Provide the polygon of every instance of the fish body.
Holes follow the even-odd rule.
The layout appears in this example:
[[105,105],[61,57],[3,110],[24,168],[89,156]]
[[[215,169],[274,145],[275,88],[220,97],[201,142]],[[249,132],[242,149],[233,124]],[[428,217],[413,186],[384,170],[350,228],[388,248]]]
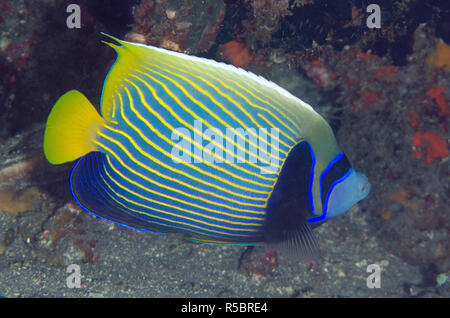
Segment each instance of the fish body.
[[159,48],[126,42],[110,37],[120,44],[106,43],[116,50],[118,57],[108,74],[103,87],[100,116],[90,102],[78,91],[69,91],[58,100],[49,116],[44,137],[44,151],[50,163],[59,164],[80,158],[72,171],[70,179],[72,193],[80,206],[99,217],[136,229],[160,233],[181,232],[198,242],[252,245],[268,243],[281,244],[301,256],[312,256],[319,249],[310,225],[342,213],[367,195],[370,187],[365,176],[353,170],[339,146],[329,125],[312,107],[270,81],[239,68],[210,60],[169,51]]

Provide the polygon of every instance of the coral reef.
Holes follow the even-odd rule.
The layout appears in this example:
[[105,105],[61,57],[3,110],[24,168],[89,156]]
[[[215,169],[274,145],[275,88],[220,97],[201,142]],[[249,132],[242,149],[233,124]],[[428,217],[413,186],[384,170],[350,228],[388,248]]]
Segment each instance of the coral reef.
[[[279,27],[281,31],[272,33],[268,31],[263,39],[270,47],[263,47],[257,36],[253,36],[255,29],[264,25],[261,21],[251,28],[243,22],[234,28],[236,39],[223,45],[222,56],[234,63],[238,62],[244,48],[252,53],[250,62],[257,60],[268,69],[279,66],[276,61],[280,59],[291,69],[299,69],[335,101],[333,106],[319,109],[328,119],[338,134],[338,139],[356,167],[364,167],[373,186],[371,196],[360,205],[371,212],[369,229],[387,249],[408,261],[436,274],[450,270],[449,243],[445,238],[450,230],[450,218],[445,212],[448,201],[448,175],[446,168],[449,152],[448,100],[450,83],[447,76],[449,62],[448,44],[441,39],[448,39],[449,30],[444,19],[449,10],[432,3],[388,1],[381,3],[383,26],[380,30],[365,29],[365,8],[357,1],[340,1],[338,7],[326,1],[314,1],[313,3],[290,6]],[[262,69],[254,67],[255,63],[248,63],[244,66],[258,72]],[[230,51],[227,46],[240,48]],[[245,1],[246,5],[258,2]]]
[[39,232],[33,237],[34,253],[44,262],[55,264],[64,264],[68,265],[76,263],[80,264],[82,263],[93,262],[98,259],[98,255],[95,251],[96,242],[92,235],[87,232],[87,226],[79,216],[83,212],[80,207],[71,202],[54,211],[43,225],[43,230]]
[[[438,67],[425,62],[435,49],[434,45],[433,28],[428,25],[417,26],[412,36],[412,50],[407,56],[408,63],[403,66],[396,65],[394,58],[363,51],[357,47],[364,43],[364,39],[345,49],[340,54],[328,47],[317,47],[312,49],[321,61],[322,72],[310,72],[317,65],[316,59],[304,58],[300,65],[315,82],[326,90],[338,91],[335,108],[327,115],[332,121],[342,145],[356,166],[365,166],[373,187],[369,200],[361,205],[380,214],[371,214],[374,235],[380,234],[380,242],[412,264],[418,264],[434,271],[447,271],[450,267],[450,259],[445,251],[450,248],[445,238],[450,229],[450,218],[443,212],[447,204],[448,176],[444,165],[448,157],[448,113],[447,96],[450,85],[446,72],[446,63]],[[393,194],[404,190],[408,197],[395,198]]]
[[[38,0],[22,1],[14,0],[0,3],[0,71],[2,75],[0,79],[0,99],[2,114],[0,121],[0,140],[22,131],[35,123],[44,122],[50,107],[64,91],[74,88],[81,89],[98,104],[102,78],[106,73],[109,61],[114,57],[114,53],[99,42],[100,31],[112,33],[112,29],[106,27],[98,17],[99,13],[94,1],[81,0],[77,2],[81,8],[81,29],[69,29],[66,25],[66,7],[73,2],[66,0],[59,1],[51,0],[36,1]],[[101,4],[101,8],[111,8],[109,17],[114,19],[114,12],[122,12],[117,6]]]
[[33,210],[40,194],[39,190],[35,187],[32,187],[22,191],[6,190],[0,192],[0,211],[11,213],[17,215],[29,211]]
[[235,40],[231,40],[233,41],[228,42],[223,45],[222,53],[223,57],[227,59],[234,65],[238,67],[242,67],[247,65],[254,59],[247,48],[244,43]]
[[256,47],[258,44],[263,45],[268,43],[271,39],[273,34],[279,31],[282,19],[292,13],[289,10],[289,0],[280,0],[276,1],[266,0],[245,0],[243,5],[250,8],[251,17],[247,20],[242,21],[242,36],[250,42],[251,41],[251,47]]
[[[139,34],[145,37],[147,43],[172,50],[181,52],[185,51],[194,54],[206,52],[215,44],[215,40],[225,15],[225,6],[222,0],[206,2],[206,7],[204,2],[198,1],[165,1],[143,0],[133,8],[134,20],[133,33]],[[128,39],[133,40],[129,36]]]
[[417,158],[421,158],[428,164],[434,163],[435,159],[439,160],[446,158],[449,154],[447,142],[440,136],[430,132],[426,132],[422,134],[416,133],[413,138],[413,145],[416,149],[415,153]]

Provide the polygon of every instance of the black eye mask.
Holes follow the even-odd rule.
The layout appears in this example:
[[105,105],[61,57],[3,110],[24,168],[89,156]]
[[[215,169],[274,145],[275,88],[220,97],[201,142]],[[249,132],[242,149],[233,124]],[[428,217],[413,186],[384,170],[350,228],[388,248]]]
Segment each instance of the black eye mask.
[[348,173],[351,168],[350,162],[342,151],[338,156],[336,156],[322,174],[320,179],[321,189],[321,198],[322,204],[324,208],[324,211],[326,211],[326,205],[327,199],[331,193],[332,187],[335,182],[345,177]]

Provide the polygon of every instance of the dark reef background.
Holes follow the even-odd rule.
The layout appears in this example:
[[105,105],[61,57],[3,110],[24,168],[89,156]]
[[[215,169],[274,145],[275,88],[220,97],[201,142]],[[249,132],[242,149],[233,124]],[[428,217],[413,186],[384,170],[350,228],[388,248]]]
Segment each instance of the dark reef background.
[[[338,0],[211,0],[101,0],[11,0],[0,2],[0,296],[21,297],[40,296],[265,297],[449,297],[450,253],[449,165],[450,65],[450,2],[443,0]],[[105,223],[81,211],[71,198],[67,180],[72,164],[51,167],[42,156],[42,136],[46,117],[59,96],[71,89],[81,90],[95,105],[99,105],[103,80],[115,57],[113,50],[102,44],[100,31],[128,40],[231,63],[268,78],[309,103],[331,123],[341,146],[356,168],[367,175],[372,185],[372,194],[349,212],[319,227],[317,231],[324,254],[318,261],[297,263],[284,259],[271,250],[264,248],[194,245],[175,235],[154,236]],[[81,264],[83,275],[82,289],[68,289],[65,285],[65,266],[74,263]],[[366,266],[377,262],[383,268],[382,288],[373,290],[365,288]],[[68,29],[66,8],[71,3],[80,4],[82,24],[81,29]],[[381,7],[381,29],[371,29],[366,26],[367,7],[372,2]]]

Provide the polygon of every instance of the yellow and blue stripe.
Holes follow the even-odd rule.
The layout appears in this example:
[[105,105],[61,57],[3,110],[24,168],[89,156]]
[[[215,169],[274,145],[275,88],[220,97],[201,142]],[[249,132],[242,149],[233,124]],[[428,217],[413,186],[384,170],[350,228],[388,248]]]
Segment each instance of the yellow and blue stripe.
[[[147,46],[116,40],[122,45],[107,43],[117,51],[119,57],[105,79],[101,102],[101,117],[96,114],[93,107],[81,93],[72,91],[61,97],[50,114],[43,150],[51,163],[61,163],[81,157],[73,169],[70,177],[72,194],[85,210],[107,220],[136,229],[160,233],[181,232],[199,241],[209,243],[260,244],[266,240],[268,213],[272,215],[287,198],[273,192],[286,187],[277,185],[282,173],[285,181],[298,165],[303,165],[300,178],[292,184],[301,191],[301,204],[290,208],[301,209],[299,220],[293,222],[301,229],[308,211],[321,215],[322,211],[321,189],[324,169],[341,152],[328,125],[310,106],[276,85],[260,77],[229,65]],[[173,138],[176,131],[180,132],[179,138],[191,138],[190,162],[173,161],[172,154],[179,141]],[[66,147],[57,132],[71,121],[64,118],[75,112],[82,125],[71,128],[71,147]],[[223,133],[223,140],[196,138],[207,129],[217,130]],[[206,142],[217,150],[208,154],[217,162],[208,162],[201,157]],[[295,151],[295,160],[291,159],[289,171],[282,171],[285,164]],[[260,138],[262,128],[269,133],[266,140]],[[246,161],[240,162],[239,153],[244,154]],[[227,135],[227,129],[233,129],[234,135]],[[65,147],[65,153],[57,152],[60,147]],[[270,135],[271,129],[276,129],[278,133]],[[78,107],[72,104],[76,99]],[[296,217],[288,212],[288,217]]]

